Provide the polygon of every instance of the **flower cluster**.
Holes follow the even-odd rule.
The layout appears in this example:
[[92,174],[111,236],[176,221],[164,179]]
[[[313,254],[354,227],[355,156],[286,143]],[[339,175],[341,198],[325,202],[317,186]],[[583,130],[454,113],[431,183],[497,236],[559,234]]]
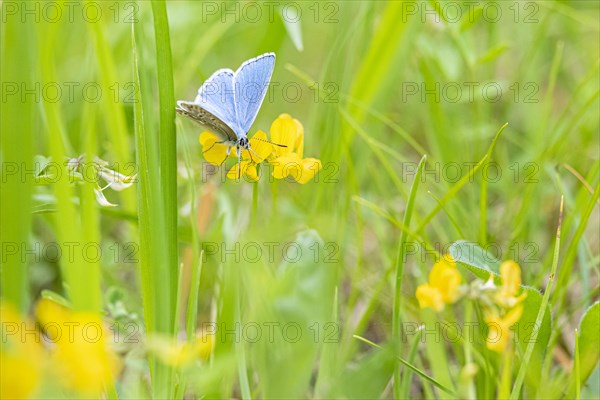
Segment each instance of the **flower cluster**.
[[452,304],[460,297],[461,291],[461,276],[456,267],[456,262],[449,256],[444,256],[441,260],[435,263],[429,275],[428,283],[421,285],[417,288],[416,296],[422,309],[428,307],[438,312],[442,311],[445,307],[445,304]]
[[500,267],[500,286],[495,285],[493,274],[485,283],[481,280],[476,280],[469,286],[461,284],[462,280],[460,273],[456,267],[456,262],[447,254],[434,265],[429,275],[428,282],[417,287],[416,295],[420,308],[430,308],[437,312],[443,311],[446,305],[451,304],[466,296],[480,303],[484,311],[484,318],[488,328],[488,335],[486,344],[489,349],[496,352],[503,352],[507,347],[512,336],[509,329],[520,320],[523,312],[523,301],[526,297],[526,293],[521,293],[521,269],[517,263],[509,260],[502,263]]
[[[92,166],[94,169],[95,177],[94,181],[95,185],[94,191],[98,204],[104,207],[115,207],[116,205],[109,202],[106,198],[103,192],[109,188],[116,191],[121,191],[130,187],[136,179],[136,175],[128,176],[111,169],[108,167],[109,163],[95,156]],[[67,167],[72,178],[76,180],[83,180],[87,177],[88,171],[84,172],[83,155],[78,157],[69,159],[67,163]],[[98,182],[103,181],[107,184],[102,187]]]
[[488,303],[484,306],[485,320],[489,329],[487,344],[488,348],[496,352],[503,352],[506,348],[511,337],[510,328],[521,319],[523,311],[523,301],[526,297],[526,293],[518,294],[520,292],[521,278],[521,269],[517,263],[509,260],[502,263],[500,267],[501,282],[501,287],[497,287],[494,283],[493,276],[491,276],[484,286],[489,289],[490,297],[482,296]]
[[[304,129],[301,123],[287,114],[281,114],[272,124],[270,128],[270,141],[265,132],[259,130],[249,141],[251,150],[242,150],[240,154],[241,161],[235,164],[227,173],[227,177],[231,179],[238,179],[243,176],[252,181],[259,181],[258,165],[266,161],[273,166],[272,176],[277,179],[283,179],[290,177],[297,182],[304,184],[310,181],[322,167],[320,160],[313,158],[303,158],[304,140]],[[228,157],[228,146],[220,141],[217,135],[209,131],[205,131],[200,134],[200,141],[205,159],[213,165],[221,165]],[[229,157],[238,157],[234,152],[230,152]]]

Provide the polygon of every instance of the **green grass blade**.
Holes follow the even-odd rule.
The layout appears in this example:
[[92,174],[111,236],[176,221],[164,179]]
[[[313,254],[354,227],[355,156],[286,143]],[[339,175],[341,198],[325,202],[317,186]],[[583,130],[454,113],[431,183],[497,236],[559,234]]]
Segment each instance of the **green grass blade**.
[[[564,198],[561,197],[559,216],[555,245],[551,270],[542,300],[540,308],[537,315],[536,322],[534,326],[541,327],[549,300],[553,282],[554,282],[558,265],[560,248],[561,230],[563,215],[563,204]],[[521,387],[523,383],[539,332],[539,329],[534,329],[520,364],[520,367],[509,398],[512,400],[519,398],[521,390]]]
[[[0,221],[0,236],[2,244],[2,255],[1,268],[2,272],[1,287],[3,298],[21,312],[25,312],[29,306],[28,275],[27,264],[22,261],[21,246],[28,242],[31,223],[31,214],[33,183],[33,177],[23,178],[24,169],[33,170],[34,143],[33,138],[33,124],[36,104],[28,99],[23,102],[20,95],[9,96],[3,92],[4,97],[0,105],[0,139],[1,145],[0,156],[2,184],[0,186]],[[34,70],[22,67],[34,64],[33,54],[36,46],[35,27],[31,18],[24,23],[12,17],[0,26],[0,80],[4,86],[2,92],[8,91],[8,83],[26,82],[29,87],[34,79]],[[4,13],[5,2],[0,11]]]
[[[400,354],[401,350],[400,346],[401,340],[401,326],[400,315],[401,311],[402,291],[401,293],[405,256],[405,245],[408,235],[403,229],[400,236],[395,267],[394,305],[393,309],[392,336],[396,346],[395,351]],[[424,154],[418,165],[417,170],[411,189],[404,216],[403,226],[408,227],[410,226],[416,196],[421,178],[422,172],[428,157]],[[400,364],[396,363],[394,371],[394,396],[398,399],[401,395]],[[397,359],[400,360],[399,355]]]
[[[423,371],[409,362],[398,356],[396,356],[396,359],[412,371],[420,376],[437,387],[441,390],[452,396],[456,395],[453,390],[445,386],[433,378],[428,375]],[[383,349],[382,347],[371,341],[361,336],[353,335],[353,337],[371,346],[379,349]]]
[[175,116],[175,103],[172,62],[169,29],[165,0],[152,1],[156,45],[158,80],[160,125],[159,134],[160,162],[160,174],[161,192],[163,197],[165,221],[165,237],[169,263],[161,267],[168,269],[168,283],[171,289],[170,293],[170,302],[174,304],[176,295],[178,258],[177,249],[177,162]]
[[470,170],[468,174],[462,177],[457,183],[453,185],[450,189],[440,200],[434,209],[428,214],[424,218],[416,230],[417,233],[421,233],[426,226],[444,207],[460,190],[464,186],[471,180],[474,175],[483,165],[488,156],[487,157],[487,153],[479,162],[475,167]]
[[[138,198],[138,213],[140,237],[140,268],[146,332],[169,334],[173,333],[175,304],[173,289],[171,285],[172,274],[177,272],[176,263],[174,268],[169,268],[172,264],[164,244],[166,227],[164,210],[165,206],[161,193],[161,185],[159,171],[159,156],[155,150],[159,135],[157,131],[145,125],[144,106],[142,99],[144,83],[140,81],[143,67],[139,64],[140,56],[143,52],[143,45],[138,47],[136,39],[141,33],[137,24],[132,24],[133,62],[135,82],[139,89],[134,104],[134,118],[137,164],[139,169]],[[151,353],[149,359],[153,397],[158,398],[170,397],[171,389],[171,370],[158,362]],[[160,297],[155,295],[161,293]]]
[[[480,193],[480,213],[479,220],[480,224],[479,231],[479,241],[482,246],[487,243],[487,195],[488,181],[485,177],[481,180]],[[491,160],[492,154],[499,136],[502,132],[508,125],[506,122],[499,130],[493,140],[491,145],[486,153],[487,159],[485,164],[487,165]]]

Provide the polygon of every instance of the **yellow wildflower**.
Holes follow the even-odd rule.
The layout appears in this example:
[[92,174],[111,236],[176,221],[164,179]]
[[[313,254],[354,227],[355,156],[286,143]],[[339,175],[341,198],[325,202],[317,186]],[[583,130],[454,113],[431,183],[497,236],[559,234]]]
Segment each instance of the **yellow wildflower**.
[[41,381],[42,369],[45,354],[41,345],[39,333],[35,329],[33,322],[20,316],[11,304],[5,303],[0,303],[0,320],[2,339],[0,343],[0,399],[14,399],[31,398],[36,391]]
[[309,182],[322,167],[320,160],[313,158],[303,158],[304,130],[303,126],[298,120],[293,118],[288,114],[282,114],[272,123],[270,131],[272,142],[281,146],[274,146],[273,155],[269,162],[274,165],[273,176],[277,179],[283,179],[289,176],[298,182],[302,184]]
[[502,317],[498,315],[497,311],[486,312],[485,320],[488,326],[488,336],[486,340],[486,344],[489,349],[496,352],[503,352],[506,348],[512,336],[510,329],[514,324],[518,322],[522,315],[523,309],[522,304],[519,304],[510,310]]
[[[209,131],[205,131],[200,134],[199,139],[201,145],[203,150],[203,155],[206,160],[211,164],[219,166],[226,160],[227,156],[227,152],[228,146],[224,144],[219,143],[221,140],[217,135]],[[235,151],[230,152],[230,156],[235,156]]]
[[420,308],[425,308],[429,307],[438,312],[442,311],[446,304],[454,303],[460,295],[461,276],[456,267],[456,263],[449,255],[445,255],[442,259],[435,263],[429,275],[428,283],[419,285],[416,291],[416,296],[419,302]]
[[93,312],[75,312],[67,309],[50,300],[42,299],[37,305],[36,314],[51,341],[56,345],[53,353],[55,368],[66,388],[88,395],[100,395],[105,384],[112,384],[115,375],[119,369],[119,362],[116,356],[108,347],[109,332],[104,326],[99,315]]
[[[205,131],[200,134],[199,139],[203,149],[204,158],[211,164],[219,166],[226,160],[227,156],[228,145],[221,143],[221,139],[214,133],[209,131]],[[242,149],[240,153],[242,160],[247,160],[256,163],[262,162],[270,155],[273,150],[273,145],[268,140],[266,133],[259,130],[249,141],[251,150]],[[230,158],[237,158],[235,147],[232,147],[229,154]]]
[[241,162],[235,164],[227,173],[227,177],[231,179],[237,179],[244,176],[255,182],[259,180],[258,172],[256,166],[270,156],[273,150],[273,145],[268,141],[266,133],[262,131],[258,131],[249,141],[251,150],[241,149]]
[[526,298],[526,293],[518,294],[521,289],[521,270],[518,264],[510,259],[502,263],[500,267],[501,285],[496,291],[493,296],[493,300],[496,305],[488,308],[485,312],[485,320],[488,325],[489,331],[487,341],[487,347],[491,350],[497,352],[503,352],[506,348],[512,335],[510,329],[521,318],[523,311],[522,301]]
[[[259,181],[257,165],[266,160],[273,165],[273,177],[280,179],[291,177],[296,181],[303,184],[309,182],[322,167],[320,160],[313,158],[303,158],[304,129],[301,123],[287,114],[281,114],[272,124],[270,130],[271,142],[264,131],[259,131],[249,140],[250,150],[242,149],[240,153],[240,161],[231,167],[227,174],[229,179],[238,179],[244,176],[253,181]],[[203,149],[204,158],[212,165],[222,165],[228,157],[228,145],[220,143],[221,139],[215,134],[205,130],[200,135],[199,139]],[[234,148],[230,148],[229,157],[238,157]]]
[[519,292],[521,283],[521,270],[518,264],[511,260],[503,262],[500,267],[500,272],[502,284],[494,299],[497,304],[505,308],[510,308],[523,301],[526,296],[526,292],[517,297],[517,294]]
[[208,360],[212,351],[213,343],[213,336],[205,335],[194,339],[190,342],[183,342],[179,341],[175,338],[171,338],[157,335],[153,335],[147,339],[147,348],[154,353],[162,363],[171,366],[178,367],[182,367],[191,363],[197,360]]

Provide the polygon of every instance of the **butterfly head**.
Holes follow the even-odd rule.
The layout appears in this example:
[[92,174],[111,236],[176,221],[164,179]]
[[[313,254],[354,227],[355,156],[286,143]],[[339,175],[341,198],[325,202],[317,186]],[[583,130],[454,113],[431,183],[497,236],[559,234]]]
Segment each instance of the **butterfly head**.
[[245,137],[241,137],[238,142],[238,146],[243,149],[249,149],[249,142],[247,138]]

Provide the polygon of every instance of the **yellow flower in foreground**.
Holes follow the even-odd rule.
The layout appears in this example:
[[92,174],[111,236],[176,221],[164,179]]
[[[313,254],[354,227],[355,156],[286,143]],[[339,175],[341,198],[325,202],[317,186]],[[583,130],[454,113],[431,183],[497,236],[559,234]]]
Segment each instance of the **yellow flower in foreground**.
[[429,275],[428,284],[419,285],[416,291],[416,296],[419,302],[420,308],[425,308],[429,307],[438,312],[442,311],[446,304],[454,303],[460,295],[461,276],[456,267],[456,262],[448,255],[446,255],[434,265]]
[[273,157],[268,161],[274,166],[273,175],[276,179],[283,179],[289,176],[298,182],[302,184],[309,182],[322,167],[320,160],[313,158],[303,158],[304,133],[304,129],[302,125],[298,120],[293,118],[288,114],[282,114],[272,123],[270,131],[272,142],[282,146],[274,146]]
[[115,354],[108,349],[109,333],[98,314],[91,312],[75,312],[67,309],[50,300],[42,299],[37,305],[36,314],[41,324],[46,327],[46,332],[49,338],[55,345],[53,354],[55,369],[64,386],[79,393],[89,395],[101,395],[105,384],[112,384],[115,375],[119,369],[119,361]]
[[488,335],[486,340],[486,344],[489,349],[496,352],[503,352],[506,348],[512,336],[510,329],[514,324],[518,322],[522,315],[523,309],[522,304],[518,304],[504,315],[501,318],[496,311],[487,313],[485,320],[488,326]]
[[0,399],[16,399],[31,398],[38,387],[41,379],[42,366],[44,361],[44,354],[39,335],[35,333],[35,327],[32,321],[22,318],[11,304],[5,303],[0,303],[0,320],[2,339],[0,343]]

